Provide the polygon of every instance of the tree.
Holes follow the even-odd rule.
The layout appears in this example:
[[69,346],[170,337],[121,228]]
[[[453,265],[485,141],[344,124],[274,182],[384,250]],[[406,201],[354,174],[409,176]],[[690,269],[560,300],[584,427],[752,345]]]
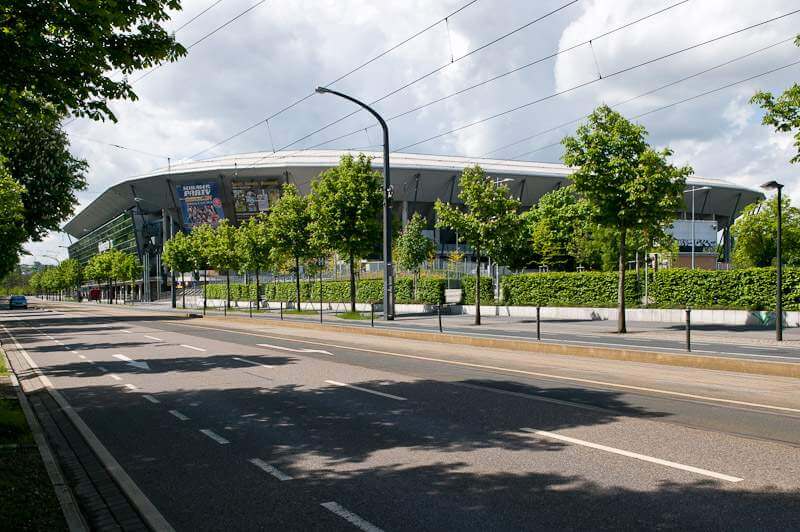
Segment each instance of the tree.
[[214,230],[209,224],[203,224],[193,228],[189,236],[189,248],[192,259],[196,269],[204,271],[203,296],[203,311],[205,315],[207,305],[207,269],[211,267],[210,253],[211,243],[215,237]]
[[111,304],[113,300],[112,286],[116,278],[115,274],[119,272],[114,268],[118,260],[117,255],[122,253],[117,250],[111,249],[92,256],[85,268],[85,276],[96,281],[98,285],[106,283],[108,292],[108,303]]
[[587,202],[578,195],[573,184],[544,194],[535,206],[523,215],[530,229],[532,250],[539,256],[540,263],[554,270],[574,270],[578,263],[576,255],[576,240],[585,238],[588,232],[590,207]]
[[[772,126],[776,132],[793,133],[794,144],[798,152],[789,162],[796,163],[800,162],[800,85],[795,83],[776,98],[772,93],[765,91],[758,91],[751,99],[751,103],[756,104],[766,111],[762,119],[762,124]],[[795,38],[795,45],[800,46],[800,35]]]
[[0,157],[0,248],[2,252],[0,256],[0,278],[4,277],[13,270],[18,261],[19,252],[26,237],[24,226],[24,210],[23,197],[26,193],[25,188],[12,178],[4,166],[2,157]]
[[578,169],[571,175],[576,191],[589,201],[591,220],[601,226],[615,229],[619,235],[618,258],[618,333],[626,333],[624,280],[625,276],[626,238],[630,229],[653,234],[661,232],[664,225],[669,223],[682,206],[682,194],[686,177],[694,173],[689,166],[677,167],[667,161],[673,152],[668,148],[656,152],[646,143],[647,132],[643,126],[631,123],[620,114],[603,104],[589,116],[588,123],[579,126],[574,136],[567,136],[561,141],[565,148],[563,163]]
[[424,235],[423,231],[426,227],[427,220],[418,213],[414,213],[403,230],[395,241],[395,261],[400,268],[411,271],[414,277],[414,297],[416,300],[417,294],[417,287],[421,265],[426,261],[435,248],[433,241]]
[[70,289],[79,290],[81,285],[83,282],[83,269],[79,261],[75,259],[66,259],[58,265],[65,289]]
[[480,265],[483,255],[494,256],[502,256],[504,241],[513,236],[521,223],[518,213],[521,202],[510,196],[508,188],[505,184],[498,184],[477,165],[463,170],[459,182],[459,198],[463,204],[464,209],[438,200],[434,206],[437,217],[437,226],[454,230],[473,248],[478,266],[476,270],[475,297],[476,304],[475,325],[481,325],[480,305]]
[[135,255],[128,253],[118,252],[114,254],[113,274],[115,279],[128,282],[132,288],[140,270],[139,264]]
[[[266,214],[260,213],[240,226],[236,235],[236,244],[237,252],[240,258],[240,265],[243,270],[256,272],[256,309],[260,309],[260,272],[269,268],[272,263],[273,244],[269,219]],[[248,285],[248,302],[251,300]]]
[[226,299],[225,312],[230,306],[230,270],[239,270],[240,258],[237,252],[237,229],[230,224],[228,220],[224,219],[211,231],[212,238],[206,242],[206,252],[209,265],[218,270],[225,270],[226,274]]
[[185,272],[194,270],[196,264],[195,255],[192,249],[192,239],[182,232],[179,232],[165,243],[162,255],[162,262],[171,270],[181,272],[181,284],[183,285],[182,302],[182,307],[186,309],[186,295]]
[[[744,208],[742,214],[732,225],[732,235],[734,239],[733,264],[738,268],[771,266],[775,264],[776,256],[777,216],[777,196],[751,204]],[[789,197],[782,197],[782,257],[784,264],[791,266],[800,266],[800,209],[791,206]]]
[[381,225],[379,219],[383,204],[383,195],[380,173],[372,169],[370,158],[361,153],[355,158],[348,154],[341,157],[340,164],[336,167],[326,170],[312,184],[312,193],[309,204],[312,220],[312,232],[323,247],[336,251],[348,258],[350,273],[350,295],[351,313],[356,311],[355,259],[373,251],[380,240]]
[[269,236],[276,254],[291,258],[294,264],[296,300],[299,310],[300,304],[300,266],[301,260],[313,257],[311,246],[312,233],[311,229],[312,219],[309,204],[309,199],[300,195],[296,187],[291,184],[285,184],[282,189],[282,194],[280,198],[273,206],[269,215]]
[[[107,105],[109,99],[137,99],[127,76],[136,70],[150,67],[162,61],[174,61],[187,52],[159,23],[170,19],[168,11],[181,9],[180,0],[98,0],[91,2],[65,2],[58,0],[6,0],[0,10],[0,79],[4,80],[0,88],[0,121],[14,117],[21,111],[37,105],[31,94],[52,104],[60,116],[68,112],[94,119],[116,118]],[[123,76],[113,80],[109,72],[120,72]]]

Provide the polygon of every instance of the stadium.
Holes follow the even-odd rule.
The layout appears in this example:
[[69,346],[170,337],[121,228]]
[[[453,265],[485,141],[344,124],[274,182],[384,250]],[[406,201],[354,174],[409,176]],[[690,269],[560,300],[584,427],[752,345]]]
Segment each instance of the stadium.
[[[167,281],[159,261],[162,243],[177,231],[189,231],[193,226],[226,218],[237,224],[261,212],[267,212],[280,193],[283,183],[294,183],[303,194],[310,192],[310,183],[324,170],[336,166],[346,150],[313,151],[248,153],[177,164],[140,176],[127,179],[107,189],[66,224],[63,230],[75,240],[69,247],[69,256],[85,264],[93,255],[112,248],[136,254],[143,266],[143,283],[146,293],[165,291]],[[478,164],[492,177],[506,184],[526,209],[534,205],[543,194],[569,184],[572,170],[561,164],[401,153],[390,155],[393,206],[395,217],[404,223],[417,211],[428,219],[428,236],[433,239],[440,256],[456,247],[456,235],[449,231],[436,229],[433,205],[436,200],[458,203],[458,177],[466,167]],[[687,180],[684,209],[677,213],[671,230],[680,245],[676,265],[689,266],[692,249],[692,225],[694,229],[695,267],[711,269],[728,267],[731,249],[730,226],[745,206],[763,197],[762,192],[721,180],[693,177]],[[382,153],[368,153],[376,170],[382,169]]]

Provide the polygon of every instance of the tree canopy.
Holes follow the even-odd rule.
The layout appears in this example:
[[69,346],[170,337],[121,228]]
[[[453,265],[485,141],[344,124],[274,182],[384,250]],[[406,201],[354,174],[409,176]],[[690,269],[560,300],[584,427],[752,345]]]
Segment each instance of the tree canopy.
[[279,262],[290,258],[293,263],[293,269],[295,273],[295,295],[298,305],[300,300],[300,261],[313,256],[311,223],[312,221],[308,198],[300,195],[296,187],[291,184],[285,184],[282,189],[282,194],[280,198],[273,206],[270,212],[268,222],[268,231],[275,257]]
[[664,226],[672,220],[683,204],[682,194],[686,177],[694,173],[689,166],[677,167],[667,161],[673,152],[667,147],[657,152],[646,143],[647,130],[642,126],[632,123],[604,104],[589,115],[588,122],[579,126],[574,136],[567,136],[561,141],[565,148],[564,163],[577,169],[571,177],[576,191],[586,199],[590,208],[590,219],[600,226],[616,230],[619,237],[618,259],[619,281],[618,291],[619,305],[618,332],[626,332],[624,288],[626,241],[629,230],[638,230],[649,235],[662,234]]
[[[734,223],[731,229],[735,244],[732,257],[733,264],[738,268],[772,266],[776,261],[777,213],[777,196],[745,206],[741,215]],[[782,255],[783,263],[790,266],[800,266],[800,209],[791,206],[789,197],[782,197]]]

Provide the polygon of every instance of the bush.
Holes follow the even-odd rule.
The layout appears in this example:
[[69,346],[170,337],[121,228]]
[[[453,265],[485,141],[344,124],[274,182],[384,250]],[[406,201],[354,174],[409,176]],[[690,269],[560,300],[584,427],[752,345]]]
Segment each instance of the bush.
[[[618,279],[617,272],[550,272],[548,273],[511,275],[503,278],[501,285],[505,304],[512,305],[545,306],[566,306],[613,307],[617,305],[617,287]],[[637,300],[636,281],[635,275],[626,275],[626,303],[635,304]]]
[[[475,305],[475,287],[476,277],[472,276],[465,276],[461,278],[462,292],[462,300],[465,305]],[[480,297],[481,304],[490,305],[494,303],[494,286],[492,277],[481,276]]]

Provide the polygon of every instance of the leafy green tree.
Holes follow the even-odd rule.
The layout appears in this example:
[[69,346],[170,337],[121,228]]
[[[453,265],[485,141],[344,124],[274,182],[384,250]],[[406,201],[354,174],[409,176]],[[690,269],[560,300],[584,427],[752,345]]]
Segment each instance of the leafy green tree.
[[132,288],[141,270],[135,255],[117,251],[114,255],[113,274],[115,278],[121,281],[128,282],[131,288]]
[[459,182],[459,198],[463,204],[464,209],[438,200],[434,206],[437,217],[437,226],[451,229],[457,232],[464,241],[473,248],[478,266],[476,271],[475,296],[476,303],[475,324],[479,326],[481,322],[480,303],[480,263],[483,256],[502,257],[506,241],[517,236],[515,232],[522,223],[518,212],[521,202],[510,196],[508,188],[505,184],[498,184],[477,165],[463,170]]
[[24,226],[24,209],[23,198],[26,192],[24,187],[11,178],[3,164],[2,156],[0,158],[0,248],[2,252],[0,256],[0,278],[4,277],[13,270],[18,261],[18,257],[21,250],[21,246],[26,237]]
[[[241,262],[240,267],[245,271],[255,273],[256,281],[256,309],[260,309],[260,272],[270,268],[273,262],[272,257],[273,243],[268,215],[261,213],[239,226],[236,236],[236,245]],[[248,286],[248,299],[250,299],[249,288]]]
[[618,332],[626,333],[624,287],[628,231],[639,230],[647,234],[660,233],[680,209],[683,201],[682,194],[686,177],[694,172],[689,166],[677,167],[667,162],[672,153],[668,147],[656,152],[646,142],[647,130],[642,126],[631,123],[620,114],[603,104],[589,116],[588,123],[579,126],[575,135],[564,138],[562,142],[565,148],[564,163],[578,169],[571,175],[576,191],[588,201],[591,208],[591,220],[601,226],[616,229],[619,236],[618,259]]
[[309,198],[301,196],[295,186],[291,184],[284,184],[282,190],[281,198],[272,206],[269,216],[269,237],[272,243],[274,252],[277,256],[283,255],[284,257],[291,258],[294,264],[296,299],[299,310],[300,304],[300,267],[301,261],[313,257],[311,241],[312,237],[312,223],[311,210],[309,206]]
[[207,306],[207,270],[212,267],[210,256],[211,243],[215,237],[214,229],[208,224],[203,224],[192,229],[188,237],[189,241],[189,249],[196,269],[204,272],[203,276],[204,280],[203,285],[203,310],[205,314]]
[[[745,206],[741,216],[732,225],[732,235],[734,239],[733,262],[736,268],[759,267],[774,265],[776,258],[777,215],[777,196]],[[789,197],[783,195],[782,202],[782,256],[784,264],[791,266],[800,266],[800,209],[791,206]]]
[[37,271],[32,274],[29,278],[28,283],[28,290],[32,293],[39,296],[42,289],[42,273]]
[[529,224],[532,248],[540,258],[541,263],[553,270],[574,270],[577,265],[576,241],[585,238],[589,232],[590,205],[576,193],[574,185],[569,185],[544,194],[535,206],[524,214],[525,221]]
[[435,246],[432,240],[424,235],[423,231],[426,227],[427,220],[418,213],[414,213],[403,230],[395,241],[395,261],[398,267],[412,272],[414,277],[414,298],[417,299],[417,288],[421,266],[435,250]]
[[[137,99],[127,75],[163,61],[172,61],[185,54],[186,50],[159,24],[171,18],[168,11],[181,9],[180,0],[98,0],[90,2],[51,0],[5,0],[0,10],[0,80],[0,120],[17,116],[21,109],[26,110],[37,103],[29,97],[32,93],[52,104],[60,115],[70,112],[96,119],[115,118],[108,106],[108,99]],[[113,80],[111,72],[121,72],[123,76]]]
[[60,263],[58,267],[65,289],[75,290],[79,290],[83,282],[83,269],[79,261],[75,259],[66,259]]
[[355,259],[373,251],[380,240],[381,223],[379,218],[383,204],[383,193],[380,173],[372,169],[371,159],[362,153],[355,158],[350,155],[343,155],[338,166],[325,171],[312,184],[312,192],[309,202],[312,221],[311,228],[317,240],[323,247],[337,252],[348,259],[350,274],[350,295],[351,313],[356,311]]
[[171,270],[181,272],[181,283],[184,287],[182,295],[182,307],[186,309],[186,295],[185,272],[194,270],[196,265],[196,258],[192,248],[192,239],[182,232],[179,232],[165,243],[162,255],[162,262]]
[[240,264],[240,258],[237,252],[237,229],[230,224],[228,220],[222,219],[212,233],[212,238],[206,244],[206,252],[209,264],[214,268],[218,270],[225,270],[226,274],[226,304],[225,309],[230,308],[230,270],[238,271]]
[[91,257],[85,268],[84,273],[87,278],[94,279],[98,285],[105,283],[107,287],[108,304],[112,304],[113,300],[112,286],[116,279],[115,274],[116,274],[115,265],[118,261],[117,254],[122,253],[117,250],[111,249],[98,254]]

